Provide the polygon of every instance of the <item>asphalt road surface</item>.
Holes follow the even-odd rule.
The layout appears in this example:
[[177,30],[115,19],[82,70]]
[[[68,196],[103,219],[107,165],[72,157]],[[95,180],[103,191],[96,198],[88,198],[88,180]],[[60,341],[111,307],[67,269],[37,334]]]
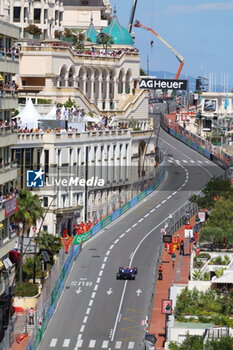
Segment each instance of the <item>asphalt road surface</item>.
[[[160,137],[167,147],[168,156],[167,161],[168,172],[158,191],[127,213],[116,222],[95,236],[85,244],[82,251],[74,265],[69,277],[59,304],[55,313],[49,324],[40,346],[39,350],[62,349],[76,350],[81,349],[111,350],[116,349],[131,349],[140,350],[144,349],[143,340],[145,333],[144,322],[148,314],[152,296],[157,263],[159,258],[158,253],[158,248],[161,237],[160,231],[169,216],[188,199],[192,192],[197,192],[206,184],[212,175],[219,175],[223,173],[221,169],[185,145],[161,131]],[[135,281],[116,280],[116,274],[120,266],[130,266],[139,268]]]

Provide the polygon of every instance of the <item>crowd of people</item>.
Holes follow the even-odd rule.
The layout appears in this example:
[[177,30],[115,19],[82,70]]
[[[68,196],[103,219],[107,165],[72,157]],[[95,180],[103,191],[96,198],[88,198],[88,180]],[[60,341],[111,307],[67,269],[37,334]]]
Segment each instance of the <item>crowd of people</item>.
[[[80,224],[73,224],[73,236],[82,234],[89,231],[93,226],[93,222],[90,220],[88,220],[85,224],[82,220]],[[67,228],[65,226],[62,231],[62,237],[67,238],[69,237],[69,233]]]
[[8,192],[5,194],[4,195],[1,191],[0,194],[0,202],[1,204],[10,199],[14,197],[18,194],[18,190],[16,187],[15,189],[11,188],[10,192]]

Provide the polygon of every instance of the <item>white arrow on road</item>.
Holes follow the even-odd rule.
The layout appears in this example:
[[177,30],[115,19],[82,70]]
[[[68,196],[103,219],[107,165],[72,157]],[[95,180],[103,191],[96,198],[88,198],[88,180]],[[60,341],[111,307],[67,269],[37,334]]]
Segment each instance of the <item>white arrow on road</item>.
[[136,292],[137,296],[139,296],[142,292],[139,288]]
[[78,294],[82,292],[82,290],[79,286],[78,290],[76,290],[77,295]]
[[107,291],[108,296],[109,295],[113,293],[112,288],[108,288],[110,289]]

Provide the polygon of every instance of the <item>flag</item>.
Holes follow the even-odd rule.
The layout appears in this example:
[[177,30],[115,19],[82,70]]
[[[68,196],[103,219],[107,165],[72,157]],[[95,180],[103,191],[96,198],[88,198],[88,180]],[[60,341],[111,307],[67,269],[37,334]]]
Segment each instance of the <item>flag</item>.
[[228,94],[227,94],[225,99],[224,108],[226,111],[230,103],[229,100]]

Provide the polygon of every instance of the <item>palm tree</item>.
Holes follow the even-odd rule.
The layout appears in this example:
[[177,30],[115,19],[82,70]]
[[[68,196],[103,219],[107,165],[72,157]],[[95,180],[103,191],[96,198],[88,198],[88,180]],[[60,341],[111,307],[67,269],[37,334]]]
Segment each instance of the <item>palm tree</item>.
[[22,269],[23,249],[23,243],[25,235],[29,237],[30,230],[32,226],[36,226],[38,219],[42,219],[44,211],[41,205],[41,201],[37,195],[33,195],[31,191],[20,190],[18,200],[18,211],[14,215],[14,221],[21,225],[20,244],[20,249],[19,272],[19,279],[21,286],[23,281],[22,274]]
[[40,250],[44,250],[48,251],[53,255],[57,253],[60,249],[62,246],[61,240],[60,237],[55,236],[46,232],[41,232],[41,236],[35,237],[34,240],[38,246],[39,246]]
[[102,33],[102,32],[97,35],[97,44],[102,45],[103,45],[103,48],[108,49],[106,48],[111,47],[111,43],[112,45],[114,42],[112,37],[106,33]]

